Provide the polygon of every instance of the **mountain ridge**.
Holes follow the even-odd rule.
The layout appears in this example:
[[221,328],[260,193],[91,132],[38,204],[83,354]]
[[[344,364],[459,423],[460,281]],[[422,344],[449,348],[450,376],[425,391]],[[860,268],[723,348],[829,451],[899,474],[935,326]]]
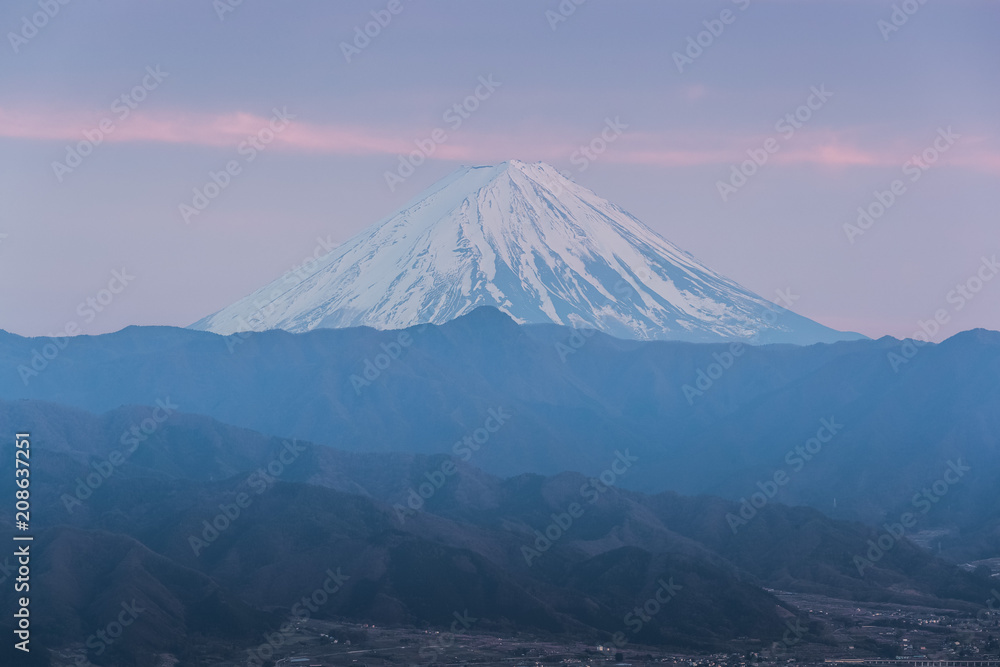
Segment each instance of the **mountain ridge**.
[[[630,642],[709,649],[741,636],[778,640],[791,614],[806,622],[804,610],[778,600],[768,588],[833,595],[841,599],[927,605],[961,614],[974,614],[991,583],[903,540],[863,576],[850,559],[877,536],[877,528],[831,519],[814,509],[769,505],[738,535],[727,528],[726,513],[739,511],[735,502],[705,496],[645,495],[610,485],[592,502],[580,496],[588,477],[567,471],[550,477],[528,474],[502,480],[446,455],[358,454],[303,442],[302,457],[265,488],[255,488],[253,472],[278,459],[282,441],[196,415],[177,414],[70,512],[60,497],[108,460],[123,426],[151,415],[150,408],[128,407],[95,416],[51,403],[0,403],[0,435],[17,423],[35,434],[34,459],[46,472],[33,488],[39,534],[37,561],[48,565],[38,593],[40,615],[59,618],[45,637],[55,647],[76,641],[123,598],[151,610],[119,646],[124,655],[111,664],[136,664],[130,656],[181,648],[204,626],[205,613],[217,615],[219,650],[258,641],[268,609],[274,623],[333,568],[346,575],[343,593],[332,597],[316,617],[426,627],[446,626],[454,609],[466,609],[487,628],[552,633],[604,642],[622,627],[622,616],[656,587],[657,578],[670,578],[682,591],[644,633],[629,636]],[[452,460],[456,471],[415,511],[402,517],[396,507],[445,460]],[[236,518],[193,552],[191,538],[240,491],[252,497]],[[546,525],[573,501],[587,508],[532,560],[526,561],[524,545],[535,545]],[[84,569],[112,572],[115,595],[98,597],[88,590],[66,596],[65,583]],[[821,639],[828,619],[811,625],[806,642]],[[150,634],[148,624],[170,624],[169,637]],[[8,455],[14,444],[3,437],[0,452]],[[10,529],[10,517],[0,516],[0,528]],[[0,492],[14,486],[9,478],[0,482]],[[213,664],[195,657],[185,664]],[[13,593],[4,588],[0,603]]]
[[[928,516],[921,528],[964,527],[943,539],[944,548],[969,559],[989,556],[997,463],[1000,395],[995,380],[1000,365],[999,332],[977,332],[918,347],[906,365],[894,369],[887,355],[900,353],[905,342],[892,339],[841,342],[833,344],[749,346],[702,394],[688,398],[686,390],[730,345],[624,340],[598,333],[589,336],[559,325],[517,325],[496,312],[482,311],[446,323],[400,331],[324,329],[301,334],[274,331],[225,337],[186,329],[138,328],[74,340],[24,383],[17,369],[29,365],[44,340],[0,336],[0,399],[43,399],[102,413],[127,403],[152,405],[167,397],[185,412],[199,413],[263,433],[303,439],[352,451],[406,450],[415,453],[442,452],[483,424],[489,409],[500,407],[516,416],[475,453],[474,464],[496,475],[576,469],[591,474],[603,469],[623,441],[644,461],[623,483],[638,490],[708,493],[738,500],[785,465],[785,454],[814,435],[822,418],[834,418],[846,428],[780,492],[783,502],[810,505],[835,516],[873,522],[904,510],[914,492],[938,478],[945,462],[961,455],[976,467]],[[404,333],[412,344],[394,348]],[[370,384],[358,383],[369,369]],[[398,356],[383,359],[386,348]]]

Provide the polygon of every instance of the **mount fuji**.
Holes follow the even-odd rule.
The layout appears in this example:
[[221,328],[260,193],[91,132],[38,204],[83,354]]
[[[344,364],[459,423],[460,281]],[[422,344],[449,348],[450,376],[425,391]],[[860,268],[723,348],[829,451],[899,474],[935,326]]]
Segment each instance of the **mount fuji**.
[[308,276],[288,274],[190,327],[226,335],[248,330],[282,329],[293,332],[359,326],[393,330],[423,323],[441,324],[483,306],[495,307],[519,323],[551,323],[599,330],[620,338],[701,342],[735,341],[806,344],[863,338],[860,334],[838,332],[778,306],[712,270],[651,230],[629,213],[563,176],[550,165],[513,160],[494,166],[463,167],[442,180],[395,213],[372,226],[321,258]]

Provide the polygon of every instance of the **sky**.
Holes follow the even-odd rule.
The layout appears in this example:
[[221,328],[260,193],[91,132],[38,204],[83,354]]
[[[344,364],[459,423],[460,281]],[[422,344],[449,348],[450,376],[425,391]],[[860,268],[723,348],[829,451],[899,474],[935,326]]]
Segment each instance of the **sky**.
[[[618,205],[720,273],[773,301],[778,291],[795,296],[793,310],[833,328],[906,338],[923,328],[934,341],[977,326],[999,330],[1000,178],[1000,3],[983,0],[785,0],[651,1],[551,0],[322,2],[269,3],[258,0],[150,1],[6,0],[0,14],[0,329],[31,336],[110,332],[132,324],[184,326],[212,313],[377,222],[462,165],[496,164],[505,160],[544,161]],[[400,170],[403,159],[420,165]]]

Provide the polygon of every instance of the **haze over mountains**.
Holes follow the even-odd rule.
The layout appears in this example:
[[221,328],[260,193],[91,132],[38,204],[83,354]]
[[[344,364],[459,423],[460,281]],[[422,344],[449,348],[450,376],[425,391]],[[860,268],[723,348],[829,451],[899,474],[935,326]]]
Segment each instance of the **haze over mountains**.
[[[35,610],[50,621],[37,637],[41,645],[107,665],[212,664],[253,645],[321,581],[332,593],[315,618],[422,628],[446,627],[459,609],[477,619],[479,630],[708,651],[752,640],[766,647],[797,627],[797,640],[829,645],[853,620],[817,617],[781,595],[825,596],[836,603],[913,605],[960,620],[977,616],[996,585],[988,565],[1000,552],[1000,332],[967,331],[935,345],[837,332],[769,302],[699,263],[618,208],[543,164],[511,162],[494,167],[463,168],[393,215],[323,257],[308,277],[282,278],[189,328],[131,327],[106,335],[53,339],[0,335],[0,453],[10,457],[14,433],[28,431],[34,440],[32,503],[37,515]],[[139,608],[144,620],[121,642],[102,646],[88,630]],[[632,625],[635,602],[668,594],[655,623]],[[895,656],[897,646],[872,638],[852,641],[871,654]]]
[[[1000,549],[1000,332],[967,331],[936,345],[884,338],[802,346],[630,340],[553,324],[519,324],[495,308],[483,307],[439,325],[385,331],[368,327],[221,334],[168,327],[130,327],[112,334],[57,340],[0,334],[0,454],[11,458],[15,432],[32,433],[34,561],[37,664],[46,664],[44,648],[104,665],[155,666],[170,655],[183,667],[238,660],[288,619],[298,600],[328,583],[333,593],[312,618],[433,630],[446,627],[462,611],[477,619],[476,632],[699,651],[728,650],[749,638],[776,653],[793,626],[798,644],[836,652],[854,619],[814,614],[788,595],[822,596],[838,605],[906,604],[960,624],[980,615],[998,583],[985,565]],[[94,633],[129,608],[142,610],[131,631],[109,646]],[[896,656],[897,644],[870,638],[849,640],[868,655]],[[668,594],[654,622],[636,624],[636,604]],[[0,494],[13,496],[13,477],[2,477]],[[0,514],[0,529],[13,532],[11,515]],[[13,606],[12,588],[4,587],[0,603]]]
[[[815,510],[772,504],[742,531],[729,531],[726,515],[739,511],[738,504],[709,497],[685,498],[669,493],[647,496],[570,473],[549,477],[522,475],[502,481],[450,457],[384,453],[349,453],[305,442],[293,443],[223,424],[202,416],[173,412],[110,472],[106,469],[131,426],[159,418],[154,407],[128,406],[98,416],[39,401],[0,402],[0,455],[10,455],[12,425],[36,433],[35,465],[44,472],[34,488],[40,561],[35,612],[48,620],[39,638],[52,648],[73,645],[116,614],[122,598],[142,610],[135,627],[108,651],[89,655],[99,664],[149,664],[154,653],[171,652],[188,664],[206,664],[206,656],[226,655],[242,643],[252,645],[301,598],[331,576],[339,586],[315,617],[431,627],[449,623],[455,610],[467,610],[481,630],[524,631],[603,642],[622,632],[627,644],[663,644],[706,650],[742,635],[778,642],[791,620],[802,619],[806,641],[827,641],[831,627],[806,621],[804,612],[778,600],[765,587],[974,613],[989,595],[990,577],[964,571],[903,540],[863,574],[852,559],[878,537],[876,528],[830,519]],[[627,614],[666,582],[672,596],[654,623],[635,625]],[[583,507],[547,544],[541,536],[561,516],[575,503]],[[446,469],[423,505],[411,503],[412,491]],[[224,524],[214,519],[243,493],[251,499]],[[0,490],[12,490],[11,480],[3,479]],[[632,471],[615,465],[624,480]]]
[[494,306],[520,323],[552,323],[599,330],[621,338],[707,342],[743,340],[759,343],[784,342],[802,344],[864,338],[859,334],[835,331],[774,304],[707,267],[648,228],[630,214],[569,179],[547,164],[512,160],[495,166],[463,167],[425,191],[400,210],[367,229],[326,255],[309,275],[287,274],[231,305],[193,324],[193,328],[224,334],[275,329],[301,332],[321,328],[368,326],[381,329],[398,329],[425,323],[441,324],[483,306]]
[[[972,468],[922,520],[919,529],[948,527],[935,541],[965,558],[987,557],[996,544],[998,506],[995,490],[1000,471],[1000,333],[979,330],[963,333],[937,345],[914,347],[890,338],[808,346],[744,346],[628,341],[551,325],[519,325],[494,309],[481,309],[440,326],[417,327],[404,332],[354,328],[294,334],[278,331],[228,336],[171,328],[129,328],[115,334],[76,338],[39,372],[20,377],[15,369],[27,367],[44,340],[0,334],[0,363],[11,370],[0,377],[0,399],[42,399],[97,412],[170,399],[179,409],[282,437],[295,437],[356,452],[460,453],[474,465],[494,474],[581,472],[596,475],[623,445],[643,461],[621,484],[650,492],[708,493],[733,499],[748,498],[779,470],[791,476],[773,501],[809,505],[831,515],[876,524],[909,508],[913,495],[940,478],[952,460]],[[474,450],[465,443],[500,408],[511,417]]]

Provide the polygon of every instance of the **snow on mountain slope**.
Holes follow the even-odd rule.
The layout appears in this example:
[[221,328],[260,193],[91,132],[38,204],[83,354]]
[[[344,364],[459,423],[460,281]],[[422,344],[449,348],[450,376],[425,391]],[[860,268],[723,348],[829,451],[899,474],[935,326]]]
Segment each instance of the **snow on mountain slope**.
[[191,326],[223,334],[249,330],[282,329],[294,332],[365,325],[381,329],[404,328],[418,323],[444,323],[481,306],[494,306],[521,323],[551,323],[594,328],[622,338],[683,340],[701,342],[731,340],[809,344],[862,337],[838,332],[778,307],[710,269],[652,231],[628,213],[568,179],[547,164],[510,161],[496,166],[464,167],[439,182],[396,213],[360,233],[319,260],[318,268],[305,278],[285,276]]

